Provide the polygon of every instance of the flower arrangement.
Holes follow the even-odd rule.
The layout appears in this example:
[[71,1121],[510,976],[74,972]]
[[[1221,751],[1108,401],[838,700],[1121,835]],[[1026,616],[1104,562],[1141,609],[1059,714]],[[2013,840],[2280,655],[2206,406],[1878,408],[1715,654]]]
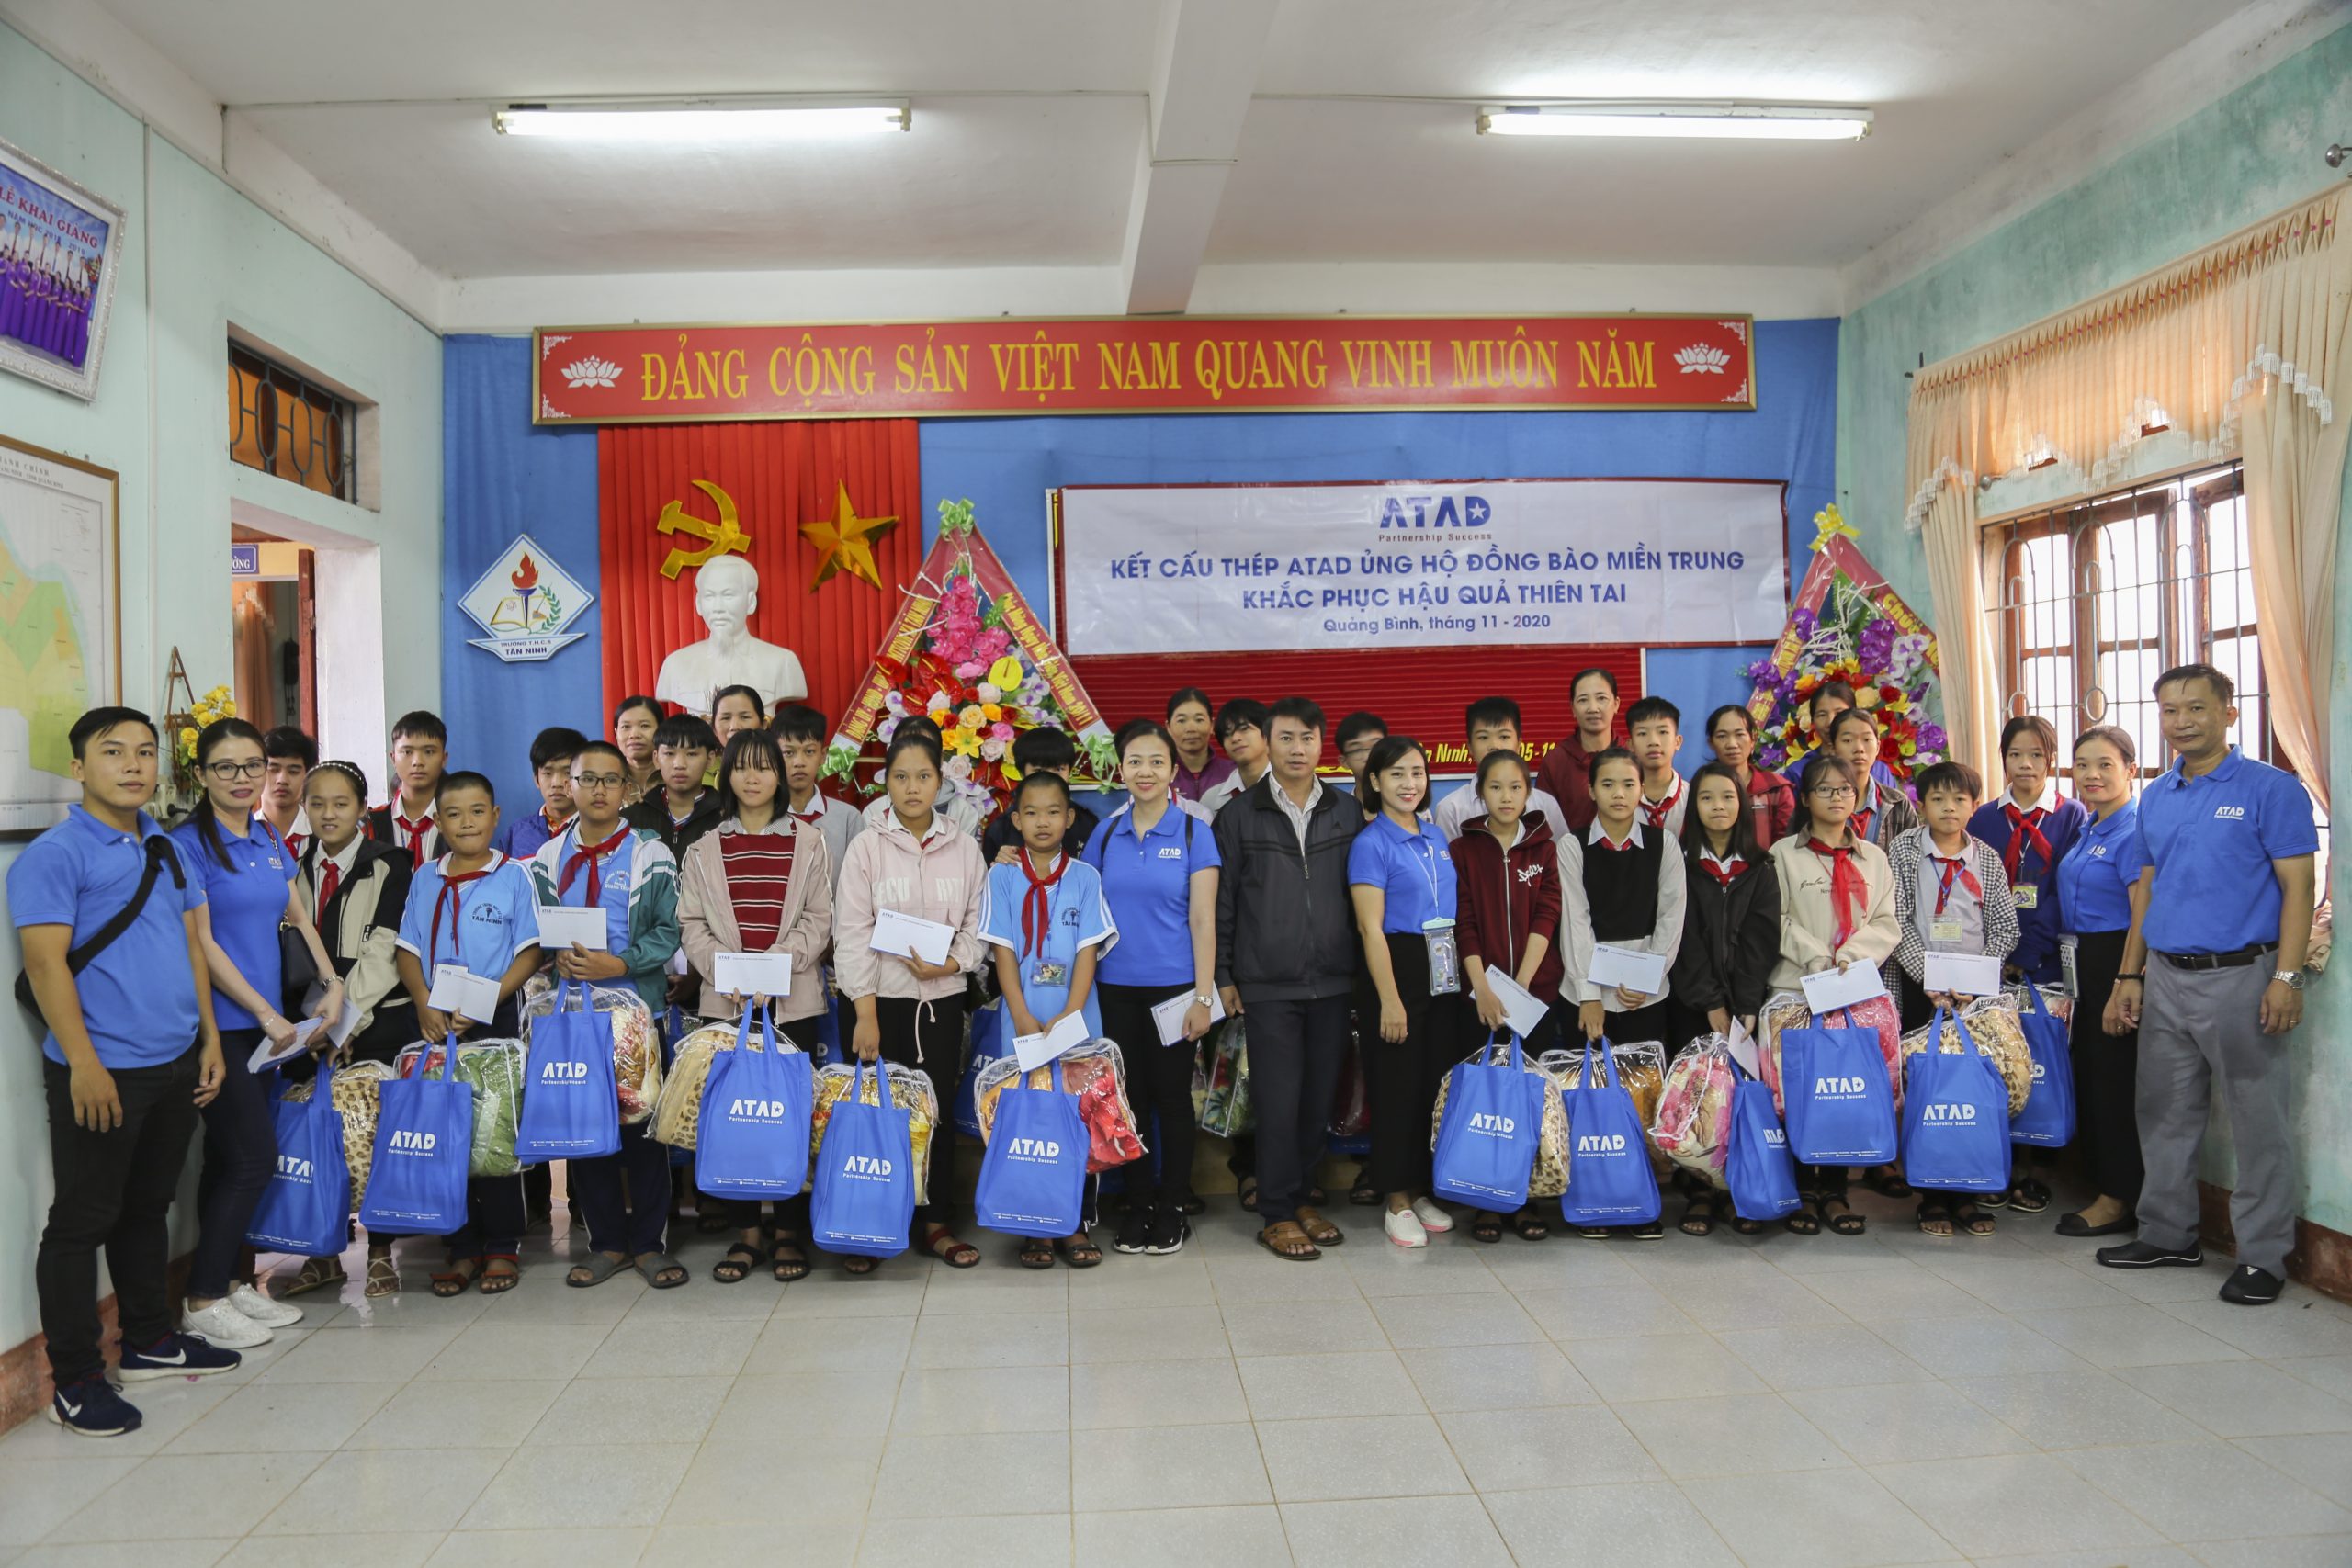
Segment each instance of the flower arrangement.
[[1849,544],[1853,533],[1834,504],[1817,514],[1816,562],[1808,571],[1787,626],[1772,652],[1745,670],[1755,687],[1748,705],[1758,733],[1758,765],[1776,772],[1804,760],[1817,745],[1806,711],[1813,693],[1825,682],[1843,682],[1854,689],[1858,705],[1873,713],[1882,731],[1881,760],[1906,784],[1916,772],[1941,759],[1949,741],[1945,731],[1929,715],[1940,691],[1932,637],[1904,603],[1874,575]]
[[[990,593],[967,548],[949,566],[935,606],[904,659],[884,652],[875,666],[886,687],[881,716],[868,744],[877,758],[905,718],[922,715],[940,728],[947,789],[973,803],[984,818],[1001,807],[1021,776],[1012,759],[1012,742],[1022,730],[1047,726],[1070,731],[1081,755],[1078,773],[1106,780],[1115,762],[1100,724],[1073,724],[1051,681],[1009,623],[1008,611],[1020,608],[1017,595]],[[969,501],[941,502],[942,539],[970,540],[976,527]],[[826,773],[845,778],[866,749],[835,745],[829,753]]]
[[[166,685],[167,710],[161,727],[170,744],[173,765],[170,782],[170,805],[175,807],[191,805],[202,791],[202,781],[197,770],[197,743],[202,728],[220,719],[239,716],[237,705],[228,684],[216,685],[199,696],[194,694],[175,649]],[[171,706],[174,692],[186,693],[185,706]]]

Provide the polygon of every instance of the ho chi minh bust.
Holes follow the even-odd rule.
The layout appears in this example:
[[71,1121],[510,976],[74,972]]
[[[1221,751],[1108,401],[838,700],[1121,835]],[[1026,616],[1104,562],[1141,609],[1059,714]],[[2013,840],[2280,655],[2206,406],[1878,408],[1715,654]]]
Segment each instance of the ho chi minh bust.
[[707,717],[712,709],[714,693],[729,684],[747,684],[759,692],[771,711],[776,704],[801,700],[808,694],[805,675],[797,656],[788,649],[757,638],[747,628],[758,603],[758,572],[752,563],[736,554],[718,556],[696,570],[695,607],[709,634],[704,640],[679,648],[665,657],[658,671],[655,697]]

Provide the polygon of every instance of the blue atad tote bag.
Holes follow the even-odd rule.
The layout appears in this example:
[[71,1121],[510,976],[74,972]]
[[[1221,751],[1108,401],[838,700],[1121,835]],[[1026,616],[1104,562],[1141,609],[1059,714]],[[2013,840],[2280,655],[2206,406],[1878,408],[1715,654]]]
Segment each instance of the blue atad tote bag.
[[981,1227],[1017,1236],[1053,1239],[1074,1235],[1082,1223],[1090,1138],[1076,1097],[1057,1086],[1057,1064],[1048,1064],[1040,1073],[1000,1090],[991,1129],[974,1191],[977,1220]]
[[718,1055],[707,1072],[700,1101],[695,1179],[699,1190],[718,1196],[780,1200],[797,1197],[807,1186],[813,1097],[812,1069],[807,1053],[779,1048],[771,1016],[761,1016],[764,1049],[752,1050],[748,1036],[753,1010],[747,1006],[739,1027],[736,1049]]
[[[812,1197],[812,1240],[826,1251],[887,1258],[906,1251],[915,1197],[909,1112],[894,1105],[879,1064],[859,1065],[854,1088],[831,1110],[817,1163]],[[870,1084],[874,1100],[865,1099]]]
[[1888,1163],[1897,1156],[1896,1122],[1892,1089],[1877,1033],[1870,1029],[1824,1027],[1817,1014],[1811,1027],[1784,1030],[1781,1036],[1786,1127],[1792,1156],[1801,1163],[1843,1165]]
[[585,1159],[615,1154],[620,1144],[611,1016],[592,1007],[590,989],[583,982],[560,981],[554,1010],[531,1021],[525,1092],[517,1125],[516,1157],[526,1166],[552,1159]]
[[1793,1157],[1770,1089],[1734,1059],[1735,1080],[1724,1175],[1736,1216],[1756,1223],[1784,1218],[1801,1206]]
[[1572,1225],[1589,1227],[1640,1225],[1657,1221],[1661,1211],[1660,1192],[1650,1162],[1645,1132],[1631,1096],[1619,1080],[1610,1043],[1604,1038],[1589,1051],[1580,1086],[1563,1091],[1570,1133],[1569,1184],[1562,1199],[1563,1218]]
[[447,1235],[463,1227],[468,1218],[468,1184],[475,1110],[472,1086],[455,1078],[456,1039],[447,1039],[437,1079],[427,1066],[415,1077],[383,1082],[369,1177],[357,1217],[364,1226],[394,1234]]
[[989,1062],[1012,1055],[1012,1032],[1001,998],[994,998],[968,1014],[969,1051],[956,1095],[953,1115],[956,1129],[974,1140],[983,1136],[977,1107],[977,1083],[980,1068]]
[[1505,1031],[1509,1049],[1502,1062],[1492,1061],[1491,1044],[1449,1071],[1444,1110],[1433,1139],[1433,1190],[1436,1196],[1501,1213],[1513,1213],[1527,1203],[1532,1172],[1538,1153],[1548,1081],[1526,1070],[1520,1038]]
[[2073,1140],[2076,1126],[2076,1101],[2067,1024],[2052,1014],[2038,988],[2029,985],[2018,1013],[2032,1056],[2032,1084],[2026,1104],[2009,1122],[2011,1142],[2036,1146],[2063,1147]]
[[[1964,1049],[1951,1055],[1931,1048],[1907,1059],[1902,1134],[1904,1177],[1912,1186],[1926,1190],[1987,1193],[2007,1190],[2011,1165],[2007,1089],[1993,1061],[1977,1051],[1965,1027],[1954,1017]],[[1939,1041],[1946,1012],[1939,1009],[1930,1026],[1929,1041]]]
[[273,1074],[272,1113],[277,1151],[276,1169],[249,1221],[245,1240],[255,1248],[312,1258],[340,1254],[349,1239],[350,1183],[343,1140],[343,1119],[325,1092],[316,1091],[309,1102],[283,1099],[283,1076]]

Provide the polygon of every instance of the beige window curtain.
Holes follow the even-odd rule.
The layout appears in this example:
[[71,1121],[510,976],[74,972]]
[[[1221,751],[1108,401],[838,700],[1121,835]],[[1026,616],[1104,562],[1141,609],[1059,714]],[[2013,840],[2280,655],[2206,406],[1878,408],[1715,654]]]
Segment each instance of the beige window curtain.
[[1915,380],[1909,411],[1906,527],[1922,533],[1944,658],[1944,694],[1953,754],[1991,772],[2003,705],[1984,619],[1984,587],[1975,501],[1978,483],[2054,461],[2079,476],[2081,493],[2093,493],[2120,479],[2132,445],[2153,425],[2184,434],[2200,457],[2243,457],[2251,563],[2278,743],[2324,806],[2328,782],[2327,681],[2334,655],[2335,546],[2352,418],[2352,213],[2341,186],[2074,309],[1923,370]]

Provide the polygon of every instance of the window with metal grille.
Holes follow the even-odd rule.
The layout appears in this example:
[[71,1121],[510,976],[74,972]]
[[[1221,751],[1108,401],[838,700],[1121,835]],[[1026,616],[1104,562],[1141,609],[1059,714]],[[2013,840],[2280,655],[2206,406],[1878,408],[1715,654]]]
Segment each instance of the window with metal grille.
[[2143,776],[2154,777],[2169,762],[2152,683],[2165,669],[2188,662],[2210,662],[2235,682],[2239,717],[2231,739],[2248,755],[2287,766],[2275,752],[2247,545],[2241,468],[2232,463],[1987,526],[1988,552],[2000,576],[1988,616],[2004,684],[2003,716],[2032,713],[2052,718],[2065,739],[2093,723],[2114,723],[2133,735]]
[[232,340],[228,345],[228,389],[232,460],[343,501],[357,501],[356,445],[356,403]]

